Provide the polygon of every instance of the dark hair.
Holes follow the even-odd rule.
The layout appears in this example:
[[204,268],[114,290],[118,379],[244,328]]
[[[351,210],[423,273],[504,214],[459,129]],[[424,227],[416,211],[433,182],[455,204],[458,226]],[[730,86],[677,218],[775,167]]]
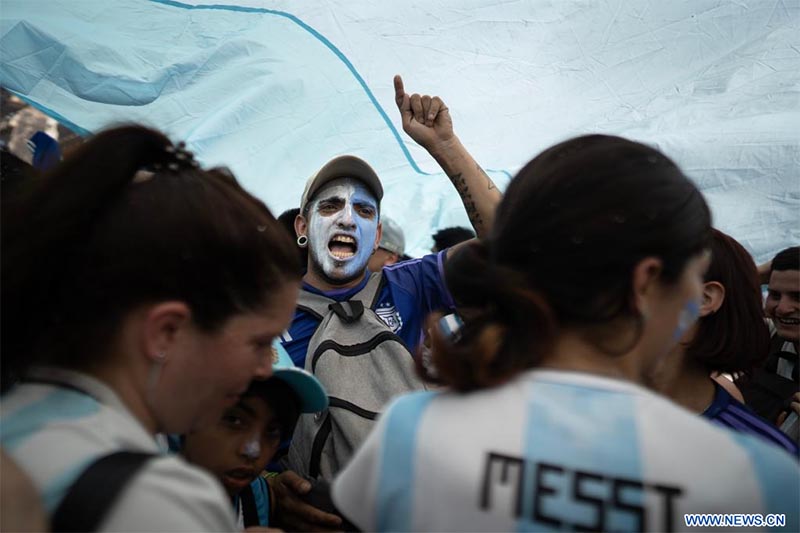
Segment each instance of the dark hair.
[[[183,300],[191,308],[193,321],[201,330],[212,331],[222,326],[231,315],[265,306],[271,290],[289,280],[299,279],[295,248],[263,203],[245,191],[228,172],[202,169],[176,157],[174,147],[162,133],[139,126],[125,126],[105,131],[82,145],[38,184],[15,209],[4,217],[2,231],[2,342],[4,386],[9,372],[20,373],[31,363],[41,361],[64,367],[82,369],[96,363],[114,337],[124,316],[137,306],[169,299]],[[151,174],[140,173],[141,168],[160,168]]]
[[281,439],[285,440],[291,438],[296,424],[300,415],[300,399],[291,387],[285,381],[273,376],[265,380],[253,380],[243,396],[257,396],[263,399],[273,411],[281,428]]
[[[619,318],[637,320],[638,314],[632,306],[631,274],[635,265],[645,257],[654,256],[662,259],[661,281],[672,284],[679,278],[688,259],[707,248],[710,236],[710,212],[701,194],[672,161],[653,148],[618,137],[594,135],[569,140],[548,149],[527,164],[511,182],[500,205],[489,238],[463,249],[446,263],[446,278],[457,305],[481,310],[464,326],[461,340],[451,345],[433,328],[434,364],[447,383],[460,390],[479,389],[510,377],[524,369],[537,366],[555,338],[557,327],[584,327],[587,331]],[[600,344],[600,339],[588,339],[609,353],[620,353]],[[463,368],[460,374],[452,372],[453,366]]]
[[751,256],[736,240],[714,228],[711,244],[712,257],[710,266],[705,277],[705,282],[716,281],[725,287],[725,296],[721,306],[716,312],[699,319],[696,333],[685,349],[691,359],[703,362],[709,371],[735,372],[748,372],[768,356],[769,330],[763,319],[762,298],[757,268]]
[[283,212],[279,215],[277,219],[278,221],[286,231],[289,236],[294,240],[296,238],[296,234],[294,226],[295,219],[300,212],[300,208],[292,208]]
[[[300,212],[300,208],[293,208],[287,210],[280,214],[277,220],[285,230],[291,239],[295,244],[297,237],[294,225],[295,219]],[[298,255],[301,267],[301,274],[305,273],[307,265],[308,253],[308,249],[295,245],[295,249]]]
[[785,249],[779,252],[773,259],[771,265],[770,272],[775,271],[800,270],[800,246],[793,246]]
[[0,148],[0,185],[2,193],[1,198],[4,206],[8,204],[8,198],[18,193],[22,187],[29,186],[32,179],[36,177],[38,173],[33,166],[18,157],[12,153]]
[[437,251],[440,251],[475,237],[474,231],[464,227],[448,227],[440,230],[433,235],[434,246]]

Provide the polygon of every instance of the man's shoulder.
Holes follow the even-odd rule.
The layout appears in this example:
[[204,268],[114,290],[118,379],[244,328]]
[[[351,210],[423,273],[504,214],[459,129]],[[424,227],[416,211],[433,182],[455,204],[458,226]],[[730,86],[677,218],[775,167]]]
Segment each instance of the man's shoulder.
[[382,272],[384,279],[384,285],[407,290],[413,292],[417,292],[421,286],[444,286],[444,264],[446,256],[446,251],[433,254],[383,267]]
[[414,274],[429,269],[440,269],[446,258],[447,250],[444,251],[428,254],[418,258],[414,258],[382,267],[383,274],[393,277],[400,273],[405,273]]

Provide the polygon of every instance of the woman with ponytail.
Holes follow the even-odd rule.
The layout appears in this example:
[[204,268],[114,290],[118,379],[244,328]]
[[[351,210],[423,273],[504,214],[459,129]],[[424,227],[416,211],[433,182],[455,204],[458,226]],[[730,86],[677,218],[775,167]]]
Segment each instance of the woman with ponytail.
[[[270,376],[272,365],[271,342],[290,322],[299,285],[299,267],[292,242],[262,203],[246,192],[227,171],[202,169],[183,145],[174,145],[159,132],[137,126],[124,126],[96,135],[2,211],[2,355],[3,359],[2,446],[37,485],[56,530],[92,528],[133,531],[222,531],[235,529],[230,504],[215,479],[172,455],[149,459],[113,501],[100,504],[85,502],[79,507],[91,522],[77,520],[65,496],[92,464],[117,452],[137,452],[146,456],[159,454],[156,433],[185,433],[218,420],[224,409],[236,403],[253,378]],[[102,497],[113,475],[89,492]]]
[[333,499],[340,511],[362,530],[439,531],[499,531],[560,530],[668,531],[686,528],[685,513],[784,513],[788,530],[797,529],[798,468],[789,455],[757,439],[718,428],[641,386],[697,318],[709,256],[711,230],[709,209],[698,190],[671,160],[648,146],[613,136],[593,135],[568,140],[545,151],[525,166],[509,185],[488,238],[454,255],[445,267],[448,284],[459,308],[464,310],[464,324],[455,335],[446,334],[448,319],[432,324],[433,361],[444,391],[416,393],[398,399],[385,411],[370,437],[333,484]]

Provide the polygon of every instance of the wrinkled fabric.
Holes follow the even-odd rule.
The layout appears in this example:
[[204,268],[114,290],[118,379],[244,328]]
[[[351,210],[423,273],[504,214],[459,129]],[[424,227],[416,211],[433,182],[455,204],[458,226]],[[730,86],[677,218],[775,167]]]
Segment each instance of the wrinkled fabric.
[[469,225],[457,193],[433,160],[403,133],[393,99],[392,75],[402,73],[408,91],[441,95],[452,111],[457,134],[502,189],[512,174],[540,150],[568,137],[593,132],[617,134],[655,145],[679,163],[709,199],[717,227],[739,239],[760,262],[800,240],[800,1],[685,2],[568,0],[520,2],[426,0],[399,5],[359,0],[300,3],[287,1],[231,0],[230,6],[209,2],[180,3],[169,0],[4,0],[0,16],[0,74],[4,86],[78,131],[91,132],[125,120],[154,125],[188,144],[204,163],[229,165],[246,187],[279,213],[298,204],[306,178],[335,154],[351,153],[368,160],[381,176],[386,190],[382,211],[402,225],[411,255],[421,255],[431,247],[431,232],[452,225]]

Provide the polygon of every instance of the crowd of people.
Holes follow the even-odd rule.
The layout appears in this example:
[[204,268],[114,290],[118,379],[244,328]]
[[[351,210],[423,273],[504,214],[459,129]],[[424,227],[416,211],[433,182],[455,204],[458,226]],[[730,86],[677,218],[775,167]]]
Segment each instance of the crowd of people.
[[0,427],[3,529],[67,531],[237,531],[241,530],[484,531],[540,530],[665,531],[692,529],[687,515],[750,516],[787,531],[800,531],[800,468],[798,461],[800,302],[800,247],[793,246],[759,267],[740,243],[712,226],[711,212],[701,192],[668,156],[640,142],[598,133],[569,139],[543,151],[521,169],[502,194],[456,136],[448,108],[439,97],[407,93],[398,75],[394,92],[404,131],[437,161],[459,194],[472,228],[446,228],[435,234],[430,255],[408,257],[402,228],[380,212],[384,191],[379,175],[367,162],[350,154],[333,158],[308,179],[298,206],[277,218],[225,168],[203,168],[186,148],[152,129],[130,124],[99,133],[67,153],[61,162],[2,185],[2,392]]

